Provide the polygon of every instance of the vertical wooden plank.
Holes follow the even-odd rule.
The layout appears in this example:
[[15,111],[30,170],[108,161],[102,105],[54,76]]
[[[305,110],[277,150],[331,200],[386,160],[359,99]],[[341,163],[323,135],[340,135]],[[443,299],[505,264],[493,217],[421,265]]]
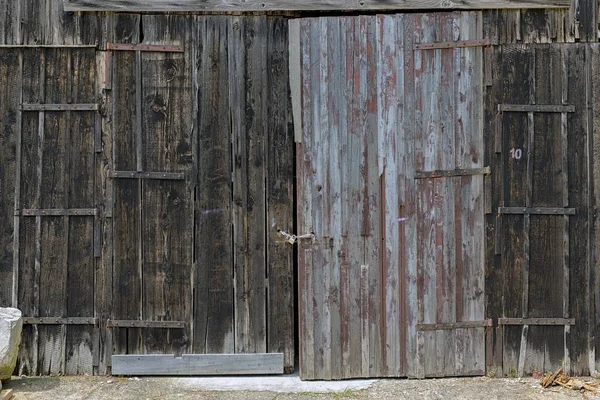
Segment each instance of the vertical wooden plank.
[[[68,217],[35,217],[40,219],[40,294],[39,298],[40,316],[63,316],[66,312],[66,291],[68,267]],[[66,184],[65,171],[68,162],[66,149],[69,138],[69,116],[63,112],[40,113],[40,126],[43,126],[43,137],[41,141],[43,156],[43,162],[40,187],[40,208],[66,208],[69,195]],[[46,50],[45,103],[64,103],[68,101],[71,80],[69,68],[70,53],[67,49]],[[63,373],[65,345],[64,340],[64,326],[39,326],[41,374]]]
[[348,140],[349,136],[349,126],[348,122],[351,117],[349,110],[349,93],[352,89],[348,79],[353,73],[350,67],[353,63],[349,58],[354,53],[348,45],[348,38],[352,33],[351,24],[352,18],[345,17],[339,19],[339,46],[340,52],[339,56],[340,64],[337,98],[338,103],[337,108],[339,115],[339,149],[338,160],[339,164],[340,216],[340,253],[339,257],[340,275],[339,289],[340,293],[340,350],[341,354],[339,376],[343,378],[349,377],[351,368],[350,327],[350,316],[352,308],[350,297],[350,282],[348,238],[348,187],[347,183],[348,171],[347,155],[349,150]]
[[19,246],[18,242],[19,232],[19,218],[14,216],[14,211],[18,210],[20,202],[20,167],[21,139],[20,124],[21,114],[19,110],[21,91],[21,56],[19,50],[5,50],[0,55],[0,84],[4,89],[0,95],[0,149],[0,163],[3,167],[0,171],[0,179],[4,188],[0,196],[0,218],[4,223],[0,230],[0,306],[5,307],[16,306],[15,301],[18,289],[18,268]]
[[[232,194],[231,188],[232,176],[231,132],[235,132],[237,106],[230,94],[230,88],[221,83],[230,81],[231,74],[227,61],[234,59],[235,47],[239,45],[231,30],[240,29],[241,25],[232,23],[228,25],[227,19],[219,17],[201,17],[198,21],[198,37],[202,39],[198,61],[198,147],[199,159],[195,230],[196,250],[195,298],[194,313],[194,353],[234,353],[234,308],[233,259],[231,202]],[[231,118],[223,118],[223,114],[231,108]]]
[[23,3],[10,0],[0,0],[0,10],[2,10],[0,20],[0,44],[20,44],[20,33],[21,29],[20,18],[20,9]]
[[[144,31],[144,43],[156,45],[179,42],[186,51],[176,54],[142,53],[141,82],[143,104],[141,112],[143,170],[147,171],[182,172],[192,175],[192,136],[194,129],[193,98],[195,94],[192,78],[194,66],[192,59],[191,19],[183,16],[142,16],[142,24],[147,27]],[[151,180],[144,182],[142,206],[143,210],[142,227],[144,271],[143,275],[144,319],[155,320],[182,320],[191,325],[193,300],[191,287],[193,246],[193,211],[190,182]],[[145,351],[152,352],[183,354],[191,351],[190,340],[191,332],[187,329],[144,329]]]
[[[442,259],[438,266],[442,268],[438,276],[436,320],[441,322],[456,321],[456,293],[458,289],[457,258],[457,252],[456,243],[460,242],[460,238],[457,234],[456,221],[456,215],[455,188],[461,179],[447,178],[440,178],[442,202]],[[458,76],[455,77],[456,51],[451,49],[442,49],[440,53],[440,57],[438,77],[441,92],[446,94],[438,97],[439,119],[439,129],[437,133],[440,137],[438,150],[441,161],[441,169],[448,170],[457,168],[457,156],[461,143],[457,137],[460,124],[456,124],[456,81]],[[457,347],[461,348],[456,338],[461,331],[447,330],[436,333],[440,363],[443,363],[441,373],[446,376],[455,374]],[[456,31],[460,28],[463,18],[471,26],[477,26],[476,21],[467,17],[477,13],[450,13],[438,15],[439,40],[446,41],[456,40],[457,36],[464,41],[475,37],[464,31],[457,35]],[[465,103],[470,104],[470,98],[465,96]],[[476,74],[476,66],[471,65],[472,71]],[[472,94],[476,95],[474,85]]]
[[[94,281],[95,300],[94,305],[94,316],[100,321],[105,321],[112,316],[113,287],[112,283],[113,269],[113,202],[114,198],[113,181],[108,174],[114,170],[113,157],[113,124],[106,116],[113,108],[113,101],[112,90],[102,90],[107,79],[107,74],[111,73],[110,66],[106,66],[106,53],[97,51],[96,80],[96,93],[100,94],[100,98],[104,105],[101,121],[101,153],[96,153],[96,177],[95,194],[97,206],[100,210],[100,216],[96,217],[100,227],[101,240],[100,257],[96,262]],[[99,337],[97,342],[98,368],[95,372],[99,375],[110,373],[112,350],[112,330],[101,323],[98,328]]]
[[[564,217],[546,216],[531,216],[530,253],[529,316],[551,316],[563,314],[564,264],[565,251],[568,255],[569,250],[564,248]],[[563,146],[561,132],[562,118],[559,113],[540,113],[533,116],[532,174],[531,179],[532,191],[531,202],[532,206],[562,207],[568,194],[564,192],[566,175],[563,174]],[[529,332],[526,370],[555,370],[561,366],[566,367],[562,360],[565,360],[564,345],[564,327],[544,327],[530,326]],[[560,47],[548,46],[536,48],[534,77],[535,81],[534,90],[536,97],[542,101],[552,104],[559,104],[563,102],[563,65]],[[549,136],[549,132],[556,133]]]
[[[19,228],[19,257],[18,282],[17,305],[24,315],[38,316],[39,280],[37,256],[38,230],[37,218],[27,218],[22,221]],[[41,148],[39,130],[39,114],[35,112],[22,113],[21,175],[22,175],[20,191],[21,197],[21,208],[34,208],[39,207],[39,190],[41,158]],[[22,97],[23,102],[41,102],[45,80],[43,76],[45,72],[45,51],[23,52]],[[23,344],[20,348],[19,361],[19,374],[38,375],[38,332],[37,325],[24,327],[22,337]]]
[[315,142],[319,144],[315,156],[317,163],[317,168],[315,172],[316,183],[315,202],[318,206],[315,224],[319,220],[317,235],[321,241],[315,249],[315,256],[314,260],[316,265],[330,265],[330,268],[315,270],[313,276],[317,301],[314,309],[317,317],[315,323],[315,372],[319,371],[319,377],[326,380],[332,379],[331,353],[331,301],[329,289],[331,282],[331,271],[335,266],[331,257],[329,242],[333,239],[331,229],[331,214],[332,200],[330,184],[331,162],[331,140],[330,129],[335,129],[333,118],[328,109],[331,105],[328,101],[328,94],[332,77],[330,73],[331,57],[333,51],[328,40],[334,26],[334,20],[330,18],[319,18],[314,27],[318,30],[316,36],[313,30],[313,39],[319,46],[315,61],[319,60],[315,72],[316,79],[313,83],[313,94],[316,99],[315,103],[320,105],[314,114],[315,121],[318,128],[315,132]]
[[[70,208],[94,208],[96,204],[95,194],[96,190],[96,170],[94,141],[96,118],[93,112],[77,112],[70,115],[67,130],[70,134],[67,139],[67,157],[69,161],[65,171],[67,180],[66,185],[69,194],[66,206]],[[67,288],[67,304],[66,315],[70,317],[94,317],[94,305],[96,294],[94,287],[94,234],[95,224],[94,217],[68,217],[69,240]],[[93,374],[93,361],[92,356],[95,345],[93,326],[68,326],[66,330],[65,373],[72,375]],[[75,103],[91,103],[95,101],[96,58],[94,50],[72,50],[70,71],[72,78],[69,100]]]
[[[591,187],[589,213],[595,215],[595,210],[600,202],[600,186],[595,182],[600,182],[600,164],[592,154],[600,154],[600,109],[597,102],[600,97],[600,76],[598,69],[600,65],[600,45],[590,45],[586,55],[588,60],[587,67],[587,77],[586,81],[588,86],[587,97],[589,120],[589,127],[587,140],[588,144],[587,152],[588,160],[591,169],[588,183]],[[591,292],[597,293],[600,288],[600,276],[591,265],[597,265],[600,259],[600,252],[594,249],[600,248],[600,219],[596,218],[588,229],[592,230],[593,236],[588,239],[591,241],[589,249],[593,249],[592,254],[588,254],[590,266],[590,277],[589,288]],[[599,327],[588,325],[588,334],[590,339],[589,346],[588,367],[590,372],[600,369],[599,361],[600,353],[600,337],[597,333]],[[590,307],[595,320],[599,319],[598,313],[600,309],[600,298],[596,297]],[[570,258],[571,264],[576,254]]]
[[241,19],[240,39],[239,46],[242,51],[239,75],[229,75],[243,80],[236,85],[246,89],[240,93],[245,100],[238,131],[234,131],[233,197],[234,233],[235,250],[234,255],[235,300],[236,352],[266,352],[266,295],[265,276],[266,272],[265,235],[265,147],[267,138],[265,133],[266,111],[266,46],[266,18],[257,17]]
[[[312,192],[310,183],[312,179],[313,138],[312,133],[313,127],[311,85],[311,56],[313,44],[311,40],[311,23],[307,20],[301,20],[299,24],[300,42],[300,67],[303,135],[300,142],[296,144],[298,165],[297,174],[298,228],[300,232],[308,232],[313,230],[312,217]],[[312,254],[312,241],[308,239],[300,240],[298,252],[299,332],[300,378],[305,379],[315,379],[314,350],[314,314],[312,309],[313,299],[313,292],[312,275],[313,271]]]
[[360,190],[362,177],[360,170],[362,163],[362,151],[363,141],[358,129],[358,121],[361,106],[359,98],[360,92],[360,65],[358,61],[358,42],[359,38],[358,25],[358,18],[348,18],[346,26],[345,48],[346,52],[346,85],[344,94],[346,99],[346,141],[348,150],[342,158],[343,172],[345,179],[347,196],[341,210],[344,216],[342,231],[346,234],[344,248],[348,250],[345,255],[348,263],[348,284],[347,288],[349,323],[348,332],[349,352],[349,365],[345,372],[353,377],[362,376],[362,317],[360,303],[361,266],[363,262],[363,252],[362,239],[360,235],[360,226],[356,222],[361,208],[362,194]]
[[[501,204],[508,206],[526,204],[527,165],[526,160],[526,152],[529,147],[527,117],[524,113],[504,113],[502,124],[502,193]],[[504,240],[504,247],[501,257],[501,267],[504,272],[504,279],[502,283],[503,299],[503,317],[523,317],[523,274],[525,259],[523,250],[524,232],[524,217],[516,216],[502,215],[502,236]],[[529,104],[530,100],[530,66],[533,62],[532,55],[525,47],[518,45],[504,46],[499,54],[499,81],[507,81],[498,99],[499,103]],[[522,328],[515,326],[508,326],[504,329],[503,340],[503,374],[517,374]],[[518,159],[511,156],[510,149],[522,149],[523,156]]]
[[404,245],[400,240],[399,232],[404,225],[404,221],[399,214],[400,208],[399,197],[404,194],[399,192],[398,182],[399,168],[398,150],[403,144],[397,140],[398,122],[401,118],[402,108],[398,104],[402,96],[398,96],[398,81],[403,78],[401,66],[403,62],[403,50],[402,36],[398,37],[398,24],[402,25],[402,18],[394,16],[377,16],[378,70],[378,112],[379,118],[378,137],[380,157],[384,157],[382,177],[380,181],[380,199],[383,217],[380,221],[381,252],[380,261],[382,267],[381,300],[379,307],[381,312],[382,360],[382,375],[401,376],[402,366],[400,360],[401,348],[406,339],[401,333],[400,302],[402,295],[400,276],[400,254],[399,247]]
[[404,357],[406,364],[408,377],[422,377],[422,365],[418,357],[416,324],[419,323],[418,304],[419,285],[418,278],[417,254],[418,248],[417,237],[416,200],[416,184],[414,180],[416,141],[416,119],[417,115],[416,102],[416,71],[415,58],[417,54],[413,50],[415,22],[415,16],[406,16],[403,20],[403,26],[398,29],[403,29],[404,61],[404,117],[401,122],[402,130],[399,138],[404,144],[403,159],[401,177],[405,195],[401,216],[407,219],[401,232],[401,241],[405,243],[404,262],[405,267],[401,279],[407,282],[405,296],[401,301],[405,304],[406,326],[406,353]]
[[[455,206],[457,223],[455,240],[457,261],[456,304],[456,321],[480,321],[484,319],[484,234],[484,177],[480,176],[460,177],[454,182],[460,189],[456,188]],[[483,53],[481,48],[465,48],[454,50],[459,54],[455,60],[455,68],[459,73],[455,100],[457,105],[456,131],[457,151],[456,156],[457,168],[479,168],[484,166],[483,115]],[[457,369],[455,373],[459,375],[482,375],[485,371],[484,351],[485,347],[484,328],[474,328],[455,331],[458,352],[463,354],[457,354]],[[482,20],[480,12],[461,13],[460,26],[462,39],[478,39],[482,37]]]
[[[114,194],[113,233],[114,243],[113,258],[114,262],[112,283],[113,287],[113,312],[112,319],[141,319],[142,301],[142,279],[140,267],[141,255],[139,250],[141,218],[140,211],[141,184],[135,180],[124,179],[114,181]],[[134,52],[113,52],[112,57],[113,78],[112,101],[112,131],[113,135],[112,156],[114,170],[126,170],[133,171],[137,169],[136,134],[137,107],[132,107],[136,102],[136,56]],[[142,352],[140,328],[122,329],[113,329],[113,351],[117,354],[129,354]],[[114,41],[118,43],[138,43],[140,15],[124,15],[120,14],[114,17],[115,34]]]
[[294,370],[294,340],[295,325],[294,312],[294,274],[293,247],[281,241],[274,226],[279,226],[288,232],[293,231],[294,201],[294,143],[292,115],[288,82],[299,82],[299,76],[294,76],[290,79],[288,64],[288,25],[284,18],[268,18],[267,22],[268,28],[268,70],[267,81],[262,84],[267,86],[266,114],[268,118],[266,164],[267,184],[266,198],[267,204],[267,275],[268,279],[267,316],[267,352],[282,352],[284,356],[284,371],[290,373]]
[[377,107],[377,57],[376,53],[377,29],[375,16],[361,18],[361,41],[359,47],[359,55],[361,66],[361,110],[363,114],[360,128],[364,143],[363,193],[362,218],[362,234],[364,238],[364,264],[369,266],[368,286],[369,330],[368,336],[369,348],[368,376],[380,376],[382,369],[382,327],[386,322],[381,320],[386,316],[379,309],[381,305],[382,295],[382,283],[386,284],[382,274],[387,274],[382,268],[380,253],[382,244],[380,227],[383,203],[380,197],[384,188],[382,180],[383,165],[379,165],[380,158],[384,155],[379,155]]
[[[571,373],[576,374],[591,373],[589,356],[593,356],[594,348],[590,343],[590,330],[594,324],[593,291],[589,286],[595,269],[589,259],[593,250],[588,242],[593,222],[594,209],[590,197],[593,184],[589,164],[591,155],[589,145],[593,143],[591,122],[589,114],[593,110],[592,85],[589,69],[593,67],[586,51],[586,45],[565,46],[566,68],[568,72],[566,85],[568,89],[567,96],[568,104],[575,104],[575,112],[567,115],[568,149],[568,169],[569,207],[576,208],[576,214],[569,217],[569,311],[569,315],[575,319],[575,326],[571,326],[568,338]],[[580,74],[572,74],[573,70],[584,71]],[[573,158],[572,154],[582,154]]]
[[341,159],[340,155],[342,142],[341,137],[341,125],[346,122],[340,119],[340,109],[345,105],[340,101],[341,89],[343,84],[342,77],[345,65],[341,56],[340,45],[341,36],[340,21],[336,18],[331,18],[329,22],[329,27],[327,33],[327,47],[329,60],[327,66],[327,98],[325,99],[327,106],[321,108],[321,112],[327,111],[329,119],[329,152],[330,156],[328,164],[327,185],[329,196],[329,230],[330,242],[327,250],[329,254],[329,283],[325,288],[328,298],[330,333],[329,343],[330,351],[329,357],[330,369],[332,379],[339,379],[342,375],[341,345],[340,336],[341,332],[340,301],[340,281],[341,277],[340,262],[341,237],[342,233],[341,172]]

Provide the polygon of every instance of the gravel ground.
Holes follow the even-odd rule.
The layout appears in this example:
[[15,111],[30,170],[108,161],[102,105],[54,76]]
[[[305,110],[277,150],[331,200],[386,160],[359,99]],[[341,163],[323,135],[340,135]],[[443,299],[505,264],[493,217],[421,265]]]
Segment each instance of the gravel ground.
[[375,381],[367,389],[359,390],[348,390],[326,393],[307,392],[284,393],[280,392],[240,390],[232,391],[212,391],[194,387],[193,378],[127,378],[104,377],[45,377],[41,378],[15,378],[4,387],[14,390],[14,400],[34,399],[38,400],[73,399],[117,399],[121,400],[136,399],[248,399],[252,400],[275,399],[279,400],[298,399],[306,400],[317,399],[419,399],[590,399],[600,399],[600,396],[561,388],[542,389],[537,380],[530,378],[517,379],[471,378],[457,378],[414,380],[391,379]]

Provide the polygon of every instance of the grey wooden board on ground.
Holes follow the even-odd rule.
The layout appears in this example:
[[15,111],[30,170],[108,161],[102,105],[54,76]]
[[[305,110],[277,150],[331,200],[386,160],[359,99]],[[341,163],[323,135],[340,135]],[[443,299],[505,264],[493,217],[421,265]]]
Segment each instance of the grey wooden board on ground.
[[283,353],[256,353],[254,354],[186,354],[181,357],[176,357],[172,355],[112,355],[112,375],[237,375],[260,374],[283,374]]

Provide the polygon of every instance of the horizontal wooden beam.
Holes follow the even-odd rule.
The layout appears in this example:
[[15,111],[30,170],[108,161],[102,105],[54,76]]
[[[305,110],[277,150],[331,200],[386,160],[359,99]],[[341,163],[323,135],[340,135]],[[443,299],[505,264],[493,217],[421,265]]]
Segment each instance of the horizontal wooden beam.
[[185,328],[186,325],[184,321],[152,321],[130,320],[112,320],[108,319],[106,326],[109,328],[171,328]]
[[487,175],[491,173],[491,168],[488,166],[482,168],[464,169],[445,170],[423,171],[415,171],[414,179],[418,179],[447,177],[471,176],[474,175]]
[[99,108],[98,104],[22,104],[22,110],[25,111],[97,111]]
[[87,209],[24,209],[15,211],[15,216],[26,216],[24,217],[33,216],[93,216],[97,215],[98,211],[96,208],[91,208]]
[[575,318],[498,318],[498,325],[539,325],[552,326],[556,325],[558,326],[571,325],[575,324]]
[[283,353],[257,353],[255,354],[184,354],[181,358],[170,355],[151,354],[145,355],[112,355],[112,375],[186,375],[244,375],[283,374]]
[[416,324],[416,331],[427,331],[450,330],[456,329],[475,328],[488,327],[492,326],[492,322],[491,318],[486,320],[476,321],[472,321],[449,323],[421,324]]
[[503,112],[545,112],[568,113],[575,112],[575,105],[530,105],[508,104],[498,104],[498,111]]
[[48,325],[98,325],[98,319],[93,317],[23,317],[23,324]]
[[148,172],[126,171],[114,171],[110,174],[112,178],[130,179],[147,179],[170,180],[185,180],[185,173],[159,172]]
[[541,207],[498,207],[498,214],[514,214],[553,215],[575,215],[576,211],[576,208],[565,208],[559,207],[555,208]]
[[474,47],[489,46],[490,44],[489,39],[483,39],[479,40],[452,41],[443,42],[425,43],[414,44],[413,48],[416,50],[441,49],[450,48],[457,48]]
[[40,48],[62,48],[83,49],[90,48],[94,49],[98,47],[97,45],[57,45],[47,44],[45,45],[41,44],[37,45],[23,44],[0,44],[0,48],[31,48],[35,49]]
[[569,8],[572,2],[565,0],[404,0],[317,0],[313,1],[305,0],[165,0],[63,0],[65,11],[99,11],[132,12],[191,12],[214,11],[224,12],[259,11],[300,11],[323,10],[373,10],[448,9],[490,9],[545,8]]
[[177,45],[159,45],[137,44],[129,44],[111,43],[107,43],[106,48],[113,51],[131,51],[154,52],[175,52],[180,53],[184,52],[183,46]]

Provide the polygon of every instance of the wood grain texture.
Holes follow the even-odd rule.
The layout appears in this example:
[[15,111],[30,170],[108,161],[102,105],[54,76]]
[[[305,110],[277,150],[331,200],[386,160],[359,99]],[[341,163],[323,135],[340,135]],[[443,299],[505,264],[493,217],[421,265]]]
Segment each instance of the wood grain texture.
[[281,240],[273,226],[278,226],[287,231],[294,231],[294,176],[295,166],[293,157],[294,149],[294,138],[289,83],[288,54],[288,28],[285,18],[268,18],[267,23],[268,34],[267,47],[267,71],[266,116],[267,133],[266,152],[266,213],[267,245],[266,249],[268,286],[267,309],[267,352],[284,353],[284,368],[286,372],[292,372],[294,367],[294,333],[295,329],[294,306],[294,270],[293,247]]
[[198,35],[201,45],[198,56],[198,154],[199,160],[196,211],[196,259],[194,321],[194,353],[233,353],[235,348],[234,341],[234,297],[233,268],[231,163],[232,157],[230,145],[231,118],[222,118],[223,110],[227,110],[230,104],[229,87],[221,84],[230,80],[228,64],[231,47],[228,41],[228,21],[224,18],[214,17],[198,18]]
[[266,348],[266,249],[265,237],[266,223],[265,207],[266,143],[268,138],[265,131],[267,121],[266,86],[261,83],[267,81],[267,48],[261,42],[261,38],[267,38],[267,22],[265,17],[245,18],[236,33],[234,26],[231,37],[236,50],[229,55],[237,59],[236,63],[230,61],[230,69],[231,84],[244,89],[239,98],[233,93],[231,98],[240,111],[239,120],[233,122],[233,235],[235,244],[234,257],[236,345],[236,352],[242,353],[265,352]]
[[[140,266],[142,256],[138,244],[141,239],[141,183],[134,180],[113,180],[113,235],[114,239],[112,284],[113,288],[113,312],[110,319],[141,319],[142,303],[142,272]],[[120,52],[112,55],[112,156],[112,167],[116,170],[137,170],[139,156],[136,150],[135,122],[139,112],[136,106],[136,93],[137,89],[135,69],[136,61],[135,53]],[[111,354],[141,353],[141,333],[139,329],[112,329],[113,347]],[[113,22],[115,29],[114,42],[136,43],[139,41],[139,15],[132,14],[116,16]]]
[[[184,44],[187,51],[183,54],[147,52],[141,54],[141,97],[142,143],[142,167],[143,171],[178,172],[191,172],[193,163],[192,151],[194,89],[192,80],[194,65],[192,60],[191,17],[143,16],[141,22],[146,28],[144,32],[144,44],[156,45],[177,42]],[[192,288],[191,281],[193,265],[193,208],[190,183],[185,181],[149,180],[142,182],[142,198],[143,282],[144,297],[142,315],[144,320],[177,320],[192,323]],[[145,353],[172,353],[181,354],[191,351],[190,330],[145,329],[143,333]]]
[[14,262],[18,254],[19,219],[11,217],[11,210],[19,209],[20,197],[20,178],[16,177],[20,174],[21,132],[20,133],[21,116],[17,105],[21,100],[21,76],[20,51],[12,50],[0,54],[0,81],[5,89],[0,96],[0,132],[0,158],[3,167],[0,173],[0,180],[5,188],[0,196],[0,220],[5,221],[0,231],[0,306],[5,307],[13,306],[14,288],[18,289],[18,263]]
[[139,0],[112,0],[108,1],[90,0],[64,0],[64,6],[66,11],[109,11],[156,12],[221,11],[262,11],[285,10],[381,10],[446,9],[450,8],[461,9],[514,8],[568,8],[570,3],[563,0],[522,0],[518,2],[513,2],[498,0],[479,0],[456,2],[444,2],[428,0],[423,0],[406,2],[373,0],[355,3],[350,3],[339,0],[322,0],[318,2],[295,2],[288,0],[266,1],[247,1],[225,2],[221,0],[206,1],[201,3],[191,0],[179,0],[175,2],[162,0],[152,0],[143,2]]

